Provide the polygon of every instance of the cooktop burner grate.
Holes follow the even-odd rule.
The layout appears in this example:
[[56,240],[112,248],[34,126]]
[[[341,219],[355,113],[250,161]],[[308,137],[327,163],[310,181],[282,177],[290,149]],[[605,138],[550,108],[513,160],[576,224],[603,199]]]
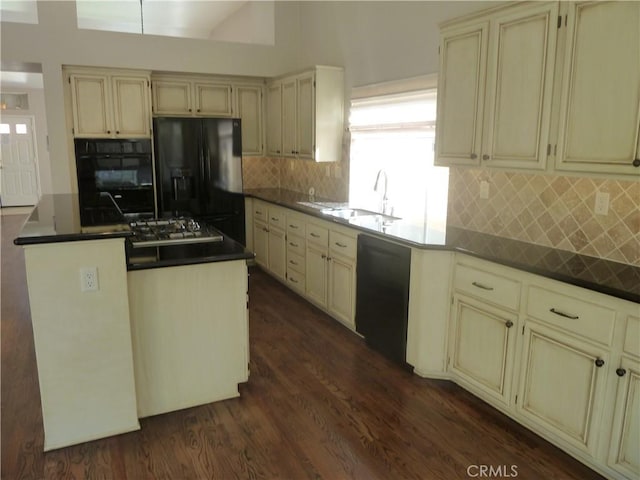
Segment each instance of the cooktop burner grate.
[[173,218],[169,219],[160,219],[142,220],[130,223],[130,227],[134,234],[130,239],[131,243],[134,248],[198,243],[213,242],[219,242],[223,240],[223,235],[215,229],[200,224],[195,220],[191,218]]

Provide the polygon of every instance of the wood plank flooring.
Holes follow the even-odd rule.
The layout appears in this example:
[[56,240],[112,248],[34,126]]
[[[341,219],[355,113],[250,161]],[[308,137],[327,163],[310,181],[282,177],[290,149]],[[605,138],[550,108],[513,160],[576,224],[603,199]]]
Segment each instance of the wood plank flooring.
[[452,480],[472,478],[466,473],[469,465],[516,466],[518,479],[596,479],[602,477],[450,382],[423,379],[397,367],[367,347],[364,341],[257,269],[250,273],[250,301],[251,375],[239,398],[141,420],[141,431],[44,453],[40,400],[22,251],[11,243],[25,217],[4,215],[2,222],[1,404],[1,479],[103,479],[126,480],[151,479],[401,479]]

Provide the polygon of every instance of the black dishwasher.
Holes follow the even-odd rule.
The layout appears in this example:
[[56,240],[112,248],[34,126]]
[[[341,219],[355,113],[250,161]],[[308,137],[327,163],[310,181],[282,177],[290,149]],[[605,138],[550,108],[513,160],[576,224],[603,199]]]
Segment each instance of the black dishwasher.
[[361,233],[358,238],[357,259],[356,322],[356,331],[365,337],[367,344],[387,357],[407,367],[406,354],[409,294],[411,252],[410,248]]

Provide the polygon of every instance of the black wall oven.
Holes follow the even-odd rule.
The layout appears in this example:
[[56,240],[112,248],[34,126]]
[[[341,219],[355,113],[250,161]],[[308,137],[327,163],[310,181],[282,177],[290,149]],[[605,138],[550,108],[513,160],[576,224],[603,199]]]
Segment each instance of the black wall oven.
[[104,196],[110,196],[127,220],[142,218],[154,218],[155,211],[153,180],[154,176],[152,158],[151,143],[150,139],[75,139],[75,152],[82,225],[96,225],[113,222],[113,213],[107,213],[104,209]]

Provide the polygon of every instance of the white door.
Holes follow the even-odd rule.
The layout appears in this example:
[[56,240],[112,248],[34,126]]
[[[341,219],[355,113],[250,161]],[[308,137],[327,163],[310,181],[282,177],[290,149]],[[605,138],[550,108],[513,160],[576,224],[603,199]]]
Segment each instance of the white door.
[[36,151],[34,141],[35,137],[33,129],[34,122],[32,117],[5,116],[0,120],[0,139],[1,143],[0,164],[0,172],[1,182],[0,187],[1,203],[2,207],[33,205],[38,202],[38,185],[36,165]]

